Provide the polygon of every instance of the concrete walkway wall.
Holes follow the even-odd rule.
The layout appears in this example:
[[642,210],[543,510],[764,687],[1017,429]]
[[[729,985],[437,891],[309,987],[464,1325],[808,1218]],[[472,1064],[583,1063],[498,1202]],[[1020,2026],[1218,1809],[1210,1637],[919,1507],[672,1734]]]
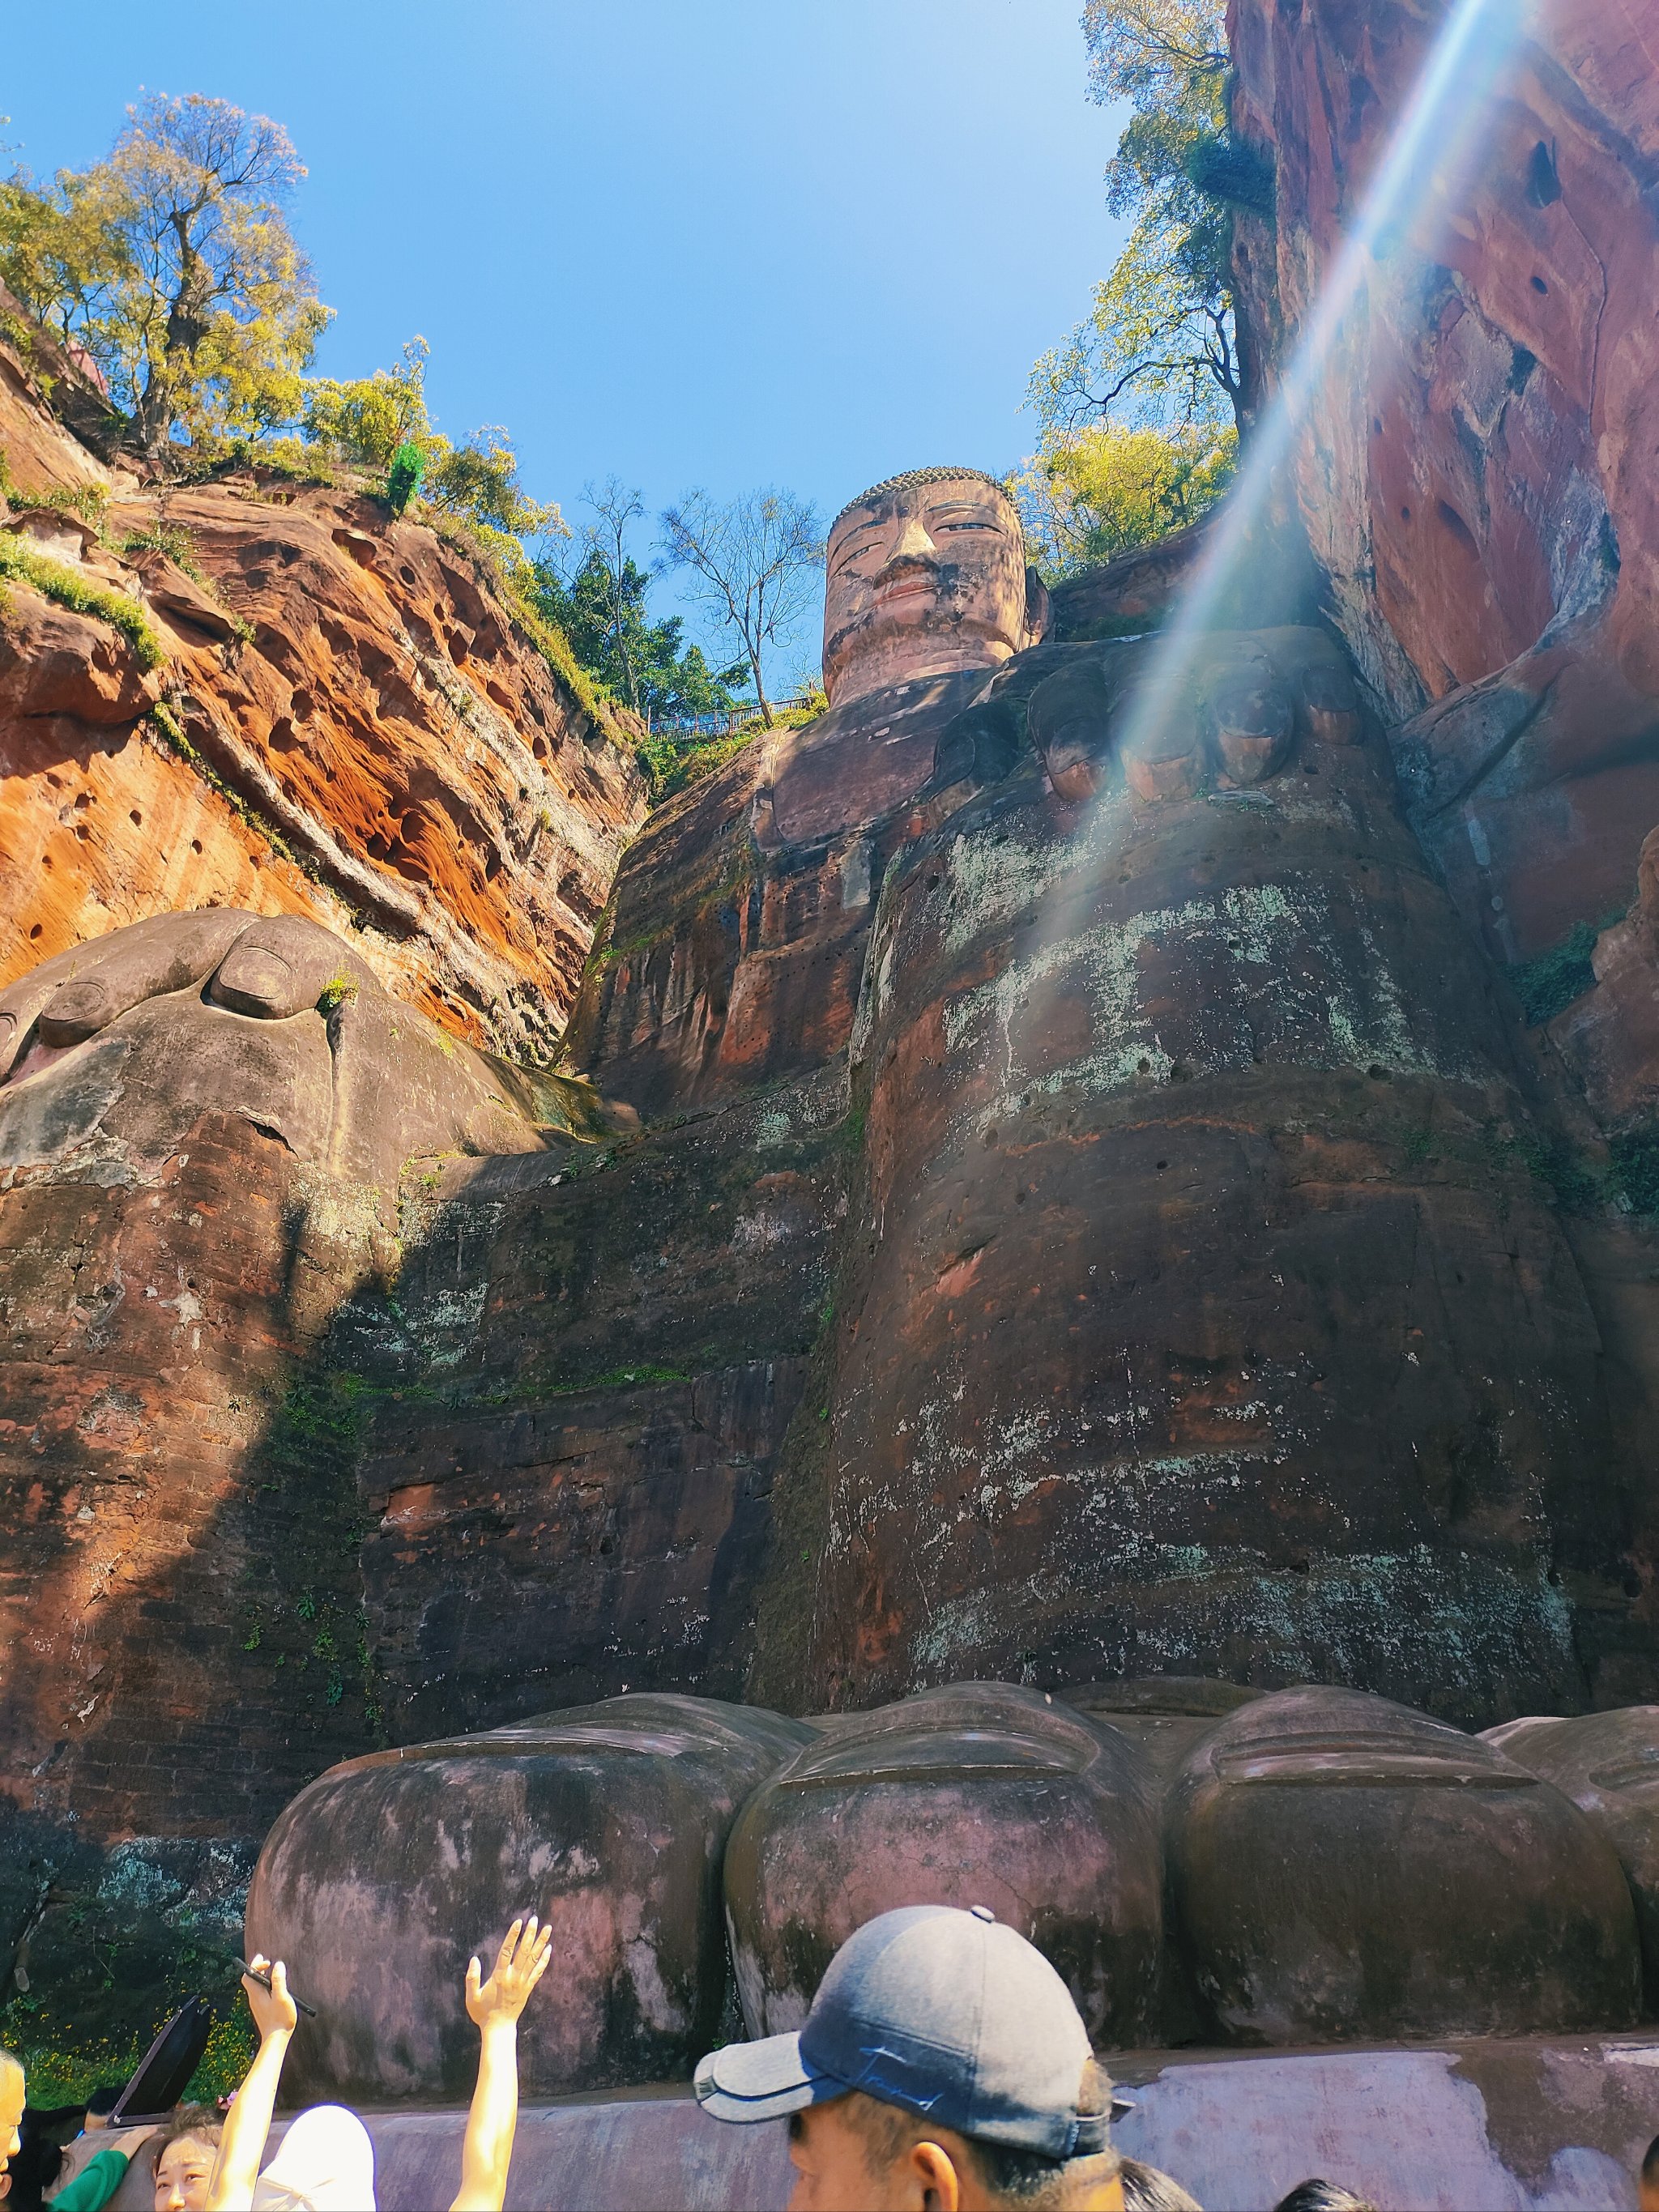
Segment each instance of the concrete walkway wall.
[[[1174,2173],[1211,2212],[1266,2212],[1293,2184],[1315,2173],[1346,2185],[1391,2212],[1613,2212],[1636,2205],[1634,2175],[1648,2142],[1659,2131],[1659,2041],[1628,2037],[1569,2041],[1486,2041],[1425,2049],[1245,2054],[1159,2053],[1117,2058],[1112,2071],[1135,2107],[1116,2130],[1121,2149]],[[629,2095],[527,2108],[521,2114],[507,2206],[518,2212],[764,2212],[786,2204],[791,2179],[784,2125],[731,2128],[707,2120],[679,2087]],[[430,2212],[448,2203],[459,2183],[463,2113],[402,2112],[365,2115],[376,2142],[380,2203],[386,2212]],[[120,2207],[149,2206],[148,2173],[139,2159],[114,2202]]]

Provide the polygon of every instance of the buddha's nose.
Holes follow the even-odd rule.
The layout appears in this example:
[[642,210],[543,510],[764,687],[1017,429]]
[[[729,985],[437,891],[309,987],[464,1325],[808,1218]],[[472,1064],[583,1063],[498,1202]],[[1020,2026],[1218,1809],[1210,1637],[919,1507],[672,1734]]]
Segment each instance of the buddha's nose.
[[913,515],[905,519],[899,538],[888,554],[884,568],[887,569],[904,561],[937,562],[938,549],[919,518]]

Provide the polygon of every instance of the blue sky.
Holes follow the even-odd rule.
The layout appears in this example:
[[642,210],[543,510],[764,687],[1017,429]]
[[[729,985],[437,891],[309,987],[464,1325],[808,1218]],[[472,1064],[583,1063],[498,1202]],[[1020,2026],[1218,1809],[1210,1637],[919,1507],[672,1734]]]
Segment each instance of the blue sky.
[[[325,300],[338,311],[318,366],[345,376],[390,363],[416,331],[432,344],[428,389],[440,427],[456,436],[484,422],[512,430],[531,489],[580,521],[581,485],[614,472],[641,489],[652,512],[696,483],[724,496],[765,482],[789,487],[830,512],[868,483],[906,467],[956,459],[1000,471],[1030,447],[1034,426],[1021,408],[1030,361],[1080,317],[1121,237],[1101,185],[1118,119],[1088,101],[1076,0],[291,0],[276,13],[243,0],[83,0],[74,9],[11,9],[0,60],[0,106],[16,157],[40,173],[97,159],[140,88],[214,93],[283,121],[309,168],[295,214]],[[810,628],[781,673],[814,659]]]

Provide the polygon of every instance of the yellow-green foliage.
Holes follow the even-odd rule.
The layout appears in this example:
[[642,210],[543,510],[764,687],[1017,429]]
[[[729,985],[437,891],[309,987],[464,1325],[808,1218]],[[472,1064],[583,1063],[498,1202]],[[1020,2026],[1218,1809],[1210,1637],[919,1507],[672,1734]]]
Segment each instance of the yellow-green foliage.
[[[82,2103],[94,2088],[130,2077],[143,2055],[149,2038],[85,2037],[70,2024],[56,2025],[45,2014],[29,2015],[14,2000],[5,2021],[4,2041],[23,2062],[30,2105],[40,2107]],[[245,2009],[240,2007],[215,2019],[204,2054],[180,2102],[212,2104],[239,2088],[256,2053],[257,2038]]]
[[308,264],[289,230],[282,205],[304,170],[281,126],[207,96],[148,94],[133,108],[108,157],[84,173],[62,172],[46,187],[20,173],[0,183],[0,275],[30,312],[61,340],[83,346],[98,363],[134,443],[154,448],[180,426],[191,436],[261,429],[293,416],[301,404],[301,374],[331,313],[319,301]]
[[1032,547],[1047,574],[1059,577],[1158,540],[1200,519],[1214,505],[1235,474],[1237,445],[1236,429],[1195,423],[1179,428],[1127,427],[1105,421],[1073,430],[1052,429],[1014,486]]
[[324,987],[317,1002],[318,1011],[328,1015],[358,995],[359,985],[356,979],[343,972],[333,975]]
[[72,568],[37,551],[11,533],[0,532],[0,580],[12,579],[25,584],[71,611],[91,616],[120,632],[127,640],[143,669],[156,668],[166,657],[159,637],[137,603],[120,593],[90,584]]
[[762,726],[757,722],[694,746],[680,745],[655,732],[637,748],[637,757],[650,781],[653,799],[664,800],[723,767],[762,733]]
[[126,534],[120,541],[120,551],[129,553],[149,550],[159,550],[196,582],[205,586],[208,580],[195,554],[195,542],[190,532],[182,526],[157,521],[146,527]]
[[[664,800],[724,767],[766,730],[756,710],[755,718],[727,734],[693,746],[679,745],[661,732],[652,732],[637,748],[637,757],[650,781],[653,799]],[[821,691],[805,705],[780,711],[774,716],[774,729],[804,727],[828,707]]]

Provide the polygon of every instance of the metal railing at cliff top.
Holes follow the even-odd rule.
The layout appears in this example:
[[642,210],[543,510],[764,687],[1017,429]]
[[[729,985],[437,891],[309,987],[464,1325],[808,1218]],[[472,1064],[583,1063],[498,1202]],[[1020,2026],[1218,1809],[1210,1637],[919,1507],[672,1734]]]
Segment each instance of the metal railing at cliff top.
[[[758,705],[746,702],[729,709],[708,714],[653,716],[648,708],[646,714],[647,731],[676,744],[693,744],[733,734],[749,726],[761,727],[762,717]],[[817,695],[809,692],[771,702],[774,716],[811,708]]]

